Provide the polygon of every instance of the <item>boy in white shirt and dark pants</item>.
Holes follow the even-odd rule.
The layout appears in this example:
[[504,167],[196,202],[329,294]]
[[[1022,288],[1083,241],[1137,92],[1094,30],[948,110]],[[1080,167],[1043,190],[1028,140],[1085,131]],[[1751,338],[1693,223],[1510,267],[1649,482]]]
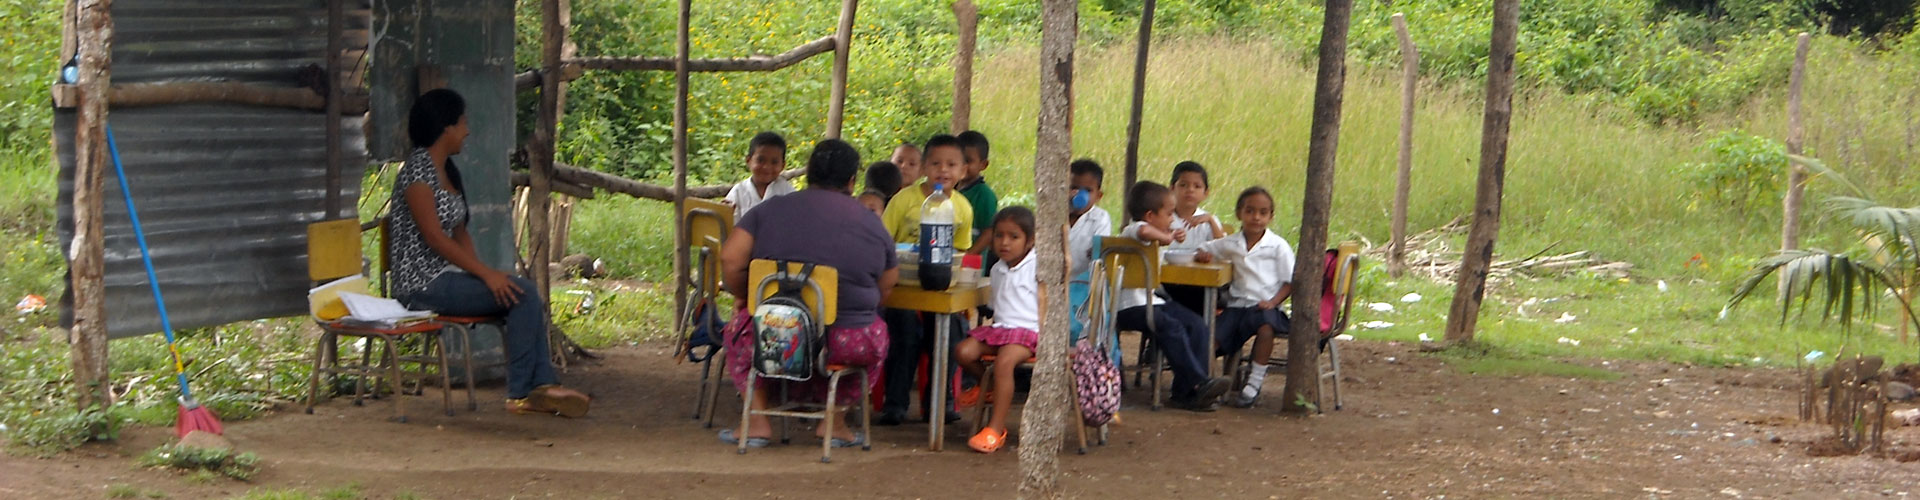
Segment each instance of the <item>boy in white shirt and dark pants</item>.
[[[1151,337],[1174,374],[1170,406],[1200,412],[1215,411],[1219,398],[1231,389],[1231,381],[1224,377],[1209,377],[1207,366],[1212,338],[1204,320],[1199,314],[1177,303],[1163,300],[1148,289],[1124,289],[1116,297],[1115,328],[1121,331],[1139,331]],[[1164,245],[1185,239],[1185,232],[1170,229],[1173,212],[1171,192],[1164,186],[1151,182],[1138,182],[1128,194],[1125,207],[1130,217],[1137,220],[1122,231],[1120,236]]]
[[760,132],[751,139],[747,159],[750,177],[735,184],[724,198],[725,203],[735,208],[734,221],[740,221],[754,207],[770,198],[796,192],[790,182],[780,177],[786,166],[786,143],[783,137],[773,132]]
[[1257,399],[1267,370],[1275,336],[1288,334],[1289,320],[1279,305],[1290,296],[1295,253],[1287,241],[1266,229],[1272,218],[1274,202],[1269,192],[1257,186],[1242,191],[1236,202],[1235,211],[1242,224],[1242,231],[1207,243],[1196,256],[1196,260],[1204,262],[1217,261],[1232,263],[1234,277],[1227,306],[1217,322],[1218,356],[1236,356],[1248,339],[1254,339],[1252,370],[1245,385],[1228,400],[1229,405],[1241,408],[1251,407]]

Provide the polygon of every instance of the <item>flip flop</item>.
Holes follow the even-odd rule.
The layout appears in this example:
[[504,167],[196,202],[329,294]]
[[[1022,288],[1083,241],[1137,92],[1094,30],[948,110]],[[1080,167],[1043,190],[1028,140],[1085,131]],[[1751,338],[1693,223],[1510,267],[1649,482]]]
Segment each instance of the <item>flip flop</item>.
[[[723,429],[718,434],[719,440],[725,444],[738,446],[740,440],[736,437],[734,429]],[[771,445],[771,439],[764,437],[748,437],[746,443],[747,448],[764,448]]]
[[836,448],[848,448],[866,445],[866,435],[863,433],[856,432],[851,440],[835,437],[830,440],[831,447]]
[[1005,444],[1007,433],[1004,431],[995,432],[992,428],[984,429],[968,440],[969,447],[978,452],[988,454],[994,453]]

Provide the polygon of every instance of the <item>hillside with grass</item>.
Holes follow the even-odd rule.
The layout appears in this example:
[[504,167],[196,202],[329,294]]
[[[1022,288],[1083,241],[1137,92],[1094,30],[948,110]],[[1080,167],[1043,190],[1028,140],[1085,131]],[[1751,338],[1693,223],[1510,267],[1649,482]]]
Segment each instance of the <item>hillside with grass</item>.
[[[1508,361],[1577,358],[1650,359],[1716,365],[1789,365],[1809,350],[1883,353],[1910,362],[1916,349],[1895,339],[1893,310],[1848,332],[1810,316],[1785,322],[1764,303],[1720,314],[1739,274],[1777,247],[1785,168],[1785,86],[1796,32],[1815,32],[1806,92],[1807,151],[1893,206],[1920,205],[1920,184],[1909,180],[1920,142],[1920,40],[1903,35],[1913,20],[1837,13],[1822,0],[1540,0],[1523,6],[1519,75],[1499,258],[1578,251],[1634,266],[1627,278],[1581,273],[1514,279],[1495,284],[1480,328],[1486,348],[1458,361],[1499,371]],[[1310,61],[1321,18],[1316,1],[1160,1],[1141,146],[1141,179],[1163,181],[1175,161],[1198,160],[1214,172],[1209,211],[1230,213],[1234,193],[1249,185],[1265,185],[1279,198],[1274,228],[1291,241],[1297,234],[1314,75]],[[56,185],[50,161],[47,85],[57,64],[59,0],[0,0],[0,286],[0,300],[60,296],[64,263],[51,239]],[[1484,2],[1450,0],[1402,5],[1423,52],[1410,226],[1416,232],[1442,226],[1469,213],[1478,153],[1488,9]],[[872,161],[898,143],[946,131],[951,96],[952,14],[941,1],[862,1],[852,61],[846,135]],[[667,336],[671,242],[668,204],[604,195],[580,204],[572,224],[572,249],[608,260],[614,279],[555,287],[555,321],[589,348],[653,342]],[[72,446],[99,422],[165,423],[171,408],[163,351],[151,337],[112,343],[121,404],[109,412],[25,418],[66,405],[66,350],[50,310],[0,320],[0,420],[10,443],[40,450]],[[1399,58],[1384,2],[1357,3],[1332,216],[1334,238],[1386,243],[1399,121]],[[695,183],[733,182],[745,174],[740,159],[746,140],[758,130],[781,130],[795,144],[789,162],[797,165],[824,125],[830,62],[819,57],[779,73],[694,75],[691,173]],[[1005,204],[1030,203],[1036,106],[1038,6],[1023,0],[980,0],[982,35],[971,123],[994,140],[990,180]],[[671,146],[671,73],[591,74],[571,85],[558,154],[565,163],[652,181],[667,179]],[[1118,214],[1137,0],[1085,0],[1076,79],[1074,154],[1107,165],[1105,208]],[[306,368],[293,360],[307,347],[298,320],[268,320],[184,333],[185,348],[208,369],[198,380],[223,416],[245,418],[301,392]],[[694,11],[693,57],[777,53],[830,32],[838,8],[823,2],[701,2]],[[1403,342],[1440,334],[1452,286],[1439,280],[1388,277],[1380,265],[1362,272],[1359,340]],[[573,24],[581,55],[665,55],[671,44],[672,9],[660,2],[577,2]],[[1846,249],[1859,237],[1816,208],[1806,220],[1806,246]],[[521,0],[519,65],[533,65],[538,8]],[[378,205],[389,181],[370,168],[362,208]],[[1840,190],[1818,178],[1809,187],[1810,207]],[[1528,361],[1523,371],[1552,373],[1553,361]],[[522,131],[531,123],[532,100],[521,96]]]

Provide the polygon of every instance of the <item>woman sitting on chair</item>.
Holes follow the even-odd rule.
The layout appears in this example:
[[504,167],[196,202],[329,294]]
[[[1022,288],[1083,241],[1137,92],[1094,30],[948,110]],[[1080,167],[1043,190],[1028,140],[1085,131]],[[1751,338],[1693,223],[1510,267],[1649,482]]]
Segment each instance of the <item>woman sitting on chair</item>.
[[[898,279],[894,244],[878,218],[850,195],[860,167],[859,153],[844,141],[830,139],[819,142],[807,162],[807,189],[767,200],[739,221],[721,250],[725,288],[744,305],[749,294],[748,273],[750,261],[764,259],[809,263],[835,268],[839,275],[836,322],[827,326],[827,363],[865,368],[867,378],[839,386],[836,401],[855,402],[861,395],[862,384],[870,388],[887,354],[889,340],[884,322],[878,321],[879,304]],[[737,334],[752,323],[743,306],[726,330],[728,371],[737,389],[744,394],[753,357],[752,335]],[[853,434],[844,415],[835,418],[833,429],[819,429],[817,434],[824,438],[831,434],[834,447],[860,446],[868,437]],[[824,402],[827,377],[816,378],[789,386],[789,397],[799,401]],[[773,431],[767,416],[755,414],[748,423],[747,447],[768,446]],[[756,409],[767,409],[771,380],[760,379],[751,401],[745,403]],[[737,445],[740,438],[730,429],[720,432],[721,441]]]
[[469,132],[463,97],[451,90],[437,88],[420,96],[410,110],[409,136],[415,148],[396,177],[389,223],[391,252],[390,294],[408,307],[455,316],[505,317],[503,338],[508,364],[506,410],[523,414],[556,414],[575,418],[586,413],[591,399],[582,393],[558,385],[547,339],[547,313],[534,282],[493,269],[481,261],[467,227],[468,211],[461,174],[450,157],[460,153]]

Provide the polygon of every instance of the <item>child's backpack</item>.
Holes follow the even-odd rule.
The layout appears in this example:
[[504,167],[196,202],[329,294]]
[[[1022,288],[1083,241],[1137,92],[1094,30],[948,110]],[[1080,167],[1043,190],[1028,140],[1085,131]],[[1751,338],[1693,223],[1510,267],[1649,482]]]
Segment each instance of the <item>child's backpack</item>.
[[1107,352],[1095,343],[1082,339],[1076,343],[1072,355],[1072,369],[1078,391],[1076,398],[1081,416],[1086,425],[1096,427],[1104,425],[1112,420],[1119,408],[1121,392],[1121,378],[1119,370],[1108,357]]
[[789,266],[785,261],[776,263],[778,271],[768,277],[777,286],[774,294],[759,301],[751,317],[754,352],[752,369],[764,377],[801,381],[809,380],[824,363],[823,349],[825,344],[824,330],[803,300],[802,291],[810,286],[809,280],[815,264],[804,264],[798,273],[784,272]]
[[702,300],[693,305],[690,321],[691,331],[680,349],[687,360],[694,363],[702,363],[709,359],[722,348],[722,332],[727,325],[720,317],[716,304],[710,300]]

